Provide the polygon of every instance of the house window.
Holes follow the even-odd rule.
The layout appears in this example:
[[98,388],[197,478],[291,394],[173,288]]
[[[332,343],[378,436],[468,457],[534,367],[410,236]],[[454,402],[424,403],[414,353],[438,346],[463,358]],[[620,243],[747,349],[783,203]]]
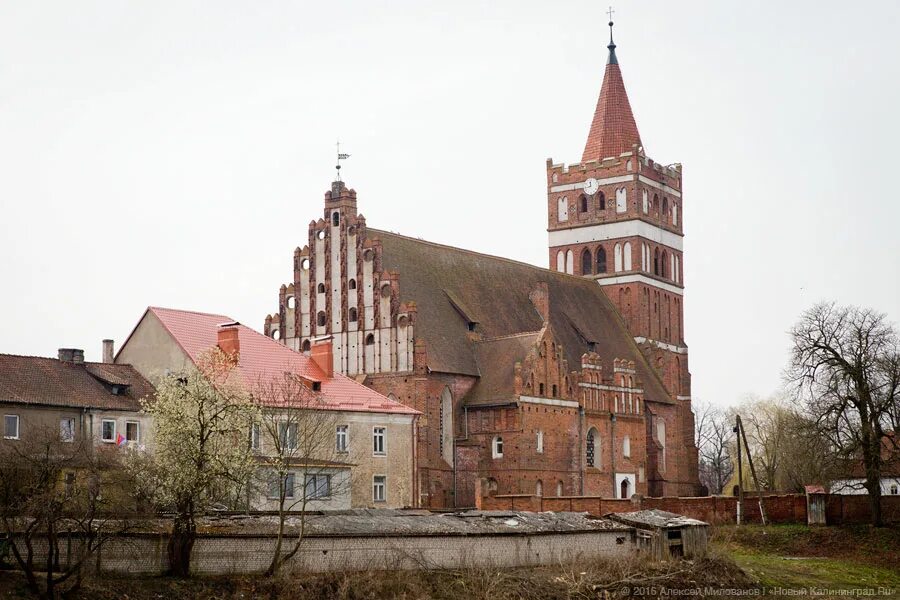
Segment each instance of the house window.
[[281,451],[297,449],[297,423],[279,423],[278,427],[280,447]]
[[344,453],[348,451],[348,425],[341,425],[336,427],[336,451],[340,453]]
[[305,480],[305,494],[307,499],[321,499],[330,497],[331,493],[330,483],[331,479],[330,475],[318,474],[311,475],[307,473]]
[[495,459],[503,457],[503,441],[501,436],[497,436],[493,438],[492,445],[492,457]]
[[373,430],[373,455],[386,455],[386,429],[383,427],[375,427]]
[[139,422],[135,421],[126,421],[126,442],[139,442]]
[[19,439],[19,415],[5,415],[4,420],[4,439]]
[[108,443],[114,443],[116,440],[116,421],[114,420],[103,419],[101,423],[101,441]]
[[382,475],[375,475],[373,478],[373,502],[386,502],[386,476]]
[[536,449],[537,453],[543,453],[543,432],[538,430],[537,434],[537,438]]
[[75,433],[75,418],[62,418],[60,421],[60,440],[64,442],[70,442],[74,441]]
[[256,451],[260,450],[260,426],[257,422],[251,425],[250,444],[252,450]]
[[[277,474],[274,474],[269,480],[268,492],[267,494],[270,499],[281,499],[281,491]],[[288,473],[284,475],[284,498],[294,498],[295,478],[295,473]]]

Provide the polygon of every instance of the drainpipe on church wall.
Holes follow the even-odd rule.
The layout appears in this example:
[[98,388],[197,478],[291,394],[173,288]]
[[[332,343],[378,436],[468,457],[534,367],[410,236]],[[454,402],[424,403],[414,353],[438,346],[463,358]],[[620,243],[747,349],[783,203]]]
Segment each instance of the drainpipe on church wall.
[[614,412],[610,415],[611,423],[611,431],[610,440],[611,446],[610,455],[613,498],[618,498],[618,492],[616,489],[616,478],[615,455],[616,448],[615,433],[615,426],[617,418]]
[[580,459],[579,457],[580,469],[580,490],[579,495],[584,497],[584,479],[586,471],[586,461],[584,443],[584,407],[579,405],[579,444],[578,444]]

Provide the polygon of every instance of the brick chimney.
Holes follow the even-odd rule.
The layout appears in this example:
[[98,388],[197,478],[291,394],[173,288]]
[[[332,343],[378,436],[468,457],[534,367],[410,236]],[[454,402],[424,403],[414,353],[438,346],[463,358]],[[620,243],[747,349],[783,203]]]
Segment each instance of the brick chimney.
[[332,357],[333,347],[332,339],[329,335],[329,337],[314,341],[311,347],[310,357],[313,361],[325,374],[328,379],[333,378],[333,355]]
[[111,339],[104,339],[102,342],[102,362],[108,364],[112,364],[114,361],[114,341]]
[[83,349],[65,348],[60,348],[58,351],[58,358],[60,361],[74,364],[84,364],[84,353]]
[[217,334],[217,344],[220,350],[227,355],[239,355],[240,350],[239,333],[239,322],[230,322],[218,325]]

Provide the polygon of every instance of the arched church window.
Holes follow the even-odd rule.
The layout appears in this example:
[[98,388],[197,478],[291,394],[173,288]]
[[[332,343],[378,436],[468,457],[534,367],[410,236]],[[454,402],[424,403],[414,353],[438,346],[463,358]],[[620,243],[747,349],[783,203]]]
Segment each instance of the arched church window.
[[585,457],[587,466],[592,467],[597,466],[596,455],[596,447],[595,447],[597,435],[595,429],[591,428],[588,432],[586,439]]
[[340,221],[340,219],[339,212],[335,211],[332,215],[332,225],[334,226],[338,226]]
[[568,250],[566,253],[566,267],[565,272],[568,274],[574,274],[574,254],[572,250]]
[[348,283],[348,289],[353,290],[357,288],[356,280],[354,279],[350,279]]
[[614,247],[614,268],[615,272],[620,272],[622,269],[623,260],[622,249],[621,245],[618,242]]
[[291,310],[295,309],[295,296],[292,295],[287,297],[286,302],[286,307]]
[[543,493],[543,488],[541,479],[536,482],[535,492],[535,496],[542,497]]
[[350,322],[357,322],[358,316],[357,310],[355,307],[351,307],[348,312],[348,318]]
[[317,314],[317,325],[321,327],[326,325],[326,318],[327,320],[326,313],[323,311],[319,311]]
[[324,283],[319,283],[317,287],[317,292],[320,293],[325,293],[325,287]]
[[581,265],[582,275],[588,275],[592,274],[592,260],[590,251],[586,249],[582,251],[581,260]]
[[663,277],[667,277],[668,268],[667,270],[668,255],[666,251],[663,251],[661,257],[660,266],[659,264],[660,271],[659,275]]
[[598,210],[605,211],[606,209],[606,199],[604,194],[601,190],[601,192],[598,192]]
[[660,259],[659,250],[658,248],[654,250],[653,259],[653,275],[660,275]]
[[302,352],[309,352],[311,348],[311,344],[309,339],[307,339],[302,342],[301,349]]
[[320,240],[324,240],[326,236],[326,233],[324,229],[323,229],[319,231],[318,230],[317,237]]
[[374,335],[370,333],[366,336],[365,341],[365,345],[369,346],[375,344],[375,340]]
[[596,259],[596,273],[607,273],[607,258],[606,253],[604,247],[600,246],[597,250]]
[[588,200],[587,196],[582,194],[579,198],[579,212],[584,213],[588,211]]
[[271,331],[271,335],[274,340],[279,340],[281,336],[280,331],[277,327]]
[[668,200],[665,196],[663,199],[662,205],[662,209],[661,218],[668,222]]

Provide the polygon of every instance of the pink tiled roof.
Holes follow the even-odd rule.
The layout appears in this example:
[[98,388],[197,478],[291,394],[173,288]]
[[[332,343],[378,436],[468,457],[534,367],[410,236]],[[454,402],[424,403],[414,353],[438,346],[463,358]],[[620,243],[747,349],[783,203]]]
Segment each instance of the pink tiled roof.
[[[323,409],[400,414],[419,414],[417,411],[387,397],[339,373],[330,378],[308,356],[290,349],[284,345],[244,325],[238,325],[240,350],[237,370],[245,386],[252,386],[255,382],[266,381],[287,371],[321,383],[321,398],[324,402]],[[231,317],[220,315],[155,307],[147,309],[156,316],[194,363],[202,354],[217,345],[218,328],[219,324],[235,322]]]

